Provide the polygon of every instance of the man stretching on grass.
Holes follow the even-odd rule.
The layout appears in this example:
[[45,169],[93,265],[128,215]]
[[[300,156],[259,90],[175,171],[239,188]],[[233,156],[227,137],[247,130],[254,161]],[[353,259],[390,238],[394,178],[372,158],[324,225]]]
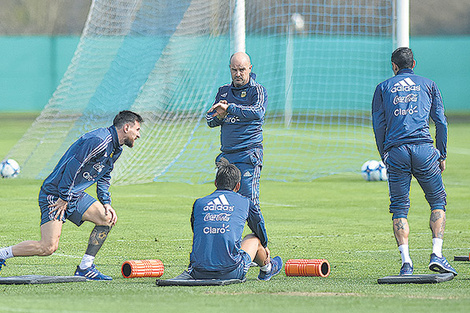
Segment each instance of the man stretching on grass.
[[[441,173],[445,168],[447,133],[447,124],[442,99],[437,86],[434,82],[428,79],[414,74],[413,69],[416,63],[411,49],[404,47],[395,50],[391,56],[392,68],[395,76],[379,84],[376,88],[372,104],[372,119],[377,147],[383,161],[387,167],[390,201],[389,210],[392,215],[394,233],[402,259],[402,266],[399,275],[413,275],[413,264],[410,257],[408,244],[409,228],[407,217],[410,205],[409,193],[412,175],[416,178],[424,192],[431,209],[430,220],[429,224],[432,232],[432,252],[428,269],[442,273],[458,274],[442,254],[443,237],[446,223],[446,196]],[[434,121],[436,128],[436,149],[433,145],[433,141],[429,129],[429,117]]]
[[[41,212],[41,241],[24,241],[16,245],[0,249],[0,271],[7,258],[23,256],[49,256],[57,250],[63,224],[67,219],[79,226],[86,220],[96,225],[92,231],[89,240],[88,247],[80,264],[76,269],[75,276],[83,276],[91,280],[111,280],[112,278],[103,274],[97,270],[94,264],[94,258],[106,239],[109,232],[117,220],[116,212],[111,206],[111,200],[109,190],[111,178],[110,174],[116,161],[122,153],[122,145],[133,147],[134,141],[140,137],[140,124],[142,120],[141,116],[131,111],[122,111],[114,117],[113,125],[107,128],[100,128],[85,134],[69,147],[53,171],[45,180],[40,190],[39,197],[39,204]],[[95,183],[97,184],[97,193],[98,201],[83,191]]]
[[[282,259],[278,256],[271,259],[269,250],[267,246],[268,241],[263,217],[259,208],[255,207],[251,200],[237,193],[240,186],[241,172],[235,165],[229,163],[225,158],[221,158],[217,164],[218,168],[215,181],[217,190],[211,194],[194,202],[191,217],[191,224],[193,232],[193,242],[188,272],[194,279],[244,279],[252,261],[258,264],[261,268],[257,279],[266,281],[281,271],[282,267]],[[246,221],[253,232],[242,239],[242,235]]]

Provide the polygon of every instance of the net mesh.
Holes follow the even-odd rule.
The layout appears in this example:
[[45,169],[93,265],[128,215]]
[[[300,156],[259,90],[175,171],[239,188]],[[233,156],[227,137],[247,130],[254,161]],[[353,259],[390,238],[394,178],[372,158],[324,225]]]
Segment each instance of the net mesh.
[[[233,45],[230,38],[235,0],[94,0],[91,6],[88,19],[75,54],[58,88],[38,118],[8,154],[22,165],[22,177],[44,179],[71,143],[83,133],[99,127],[109,126],[114,116],[121,110],[128,109],[136,111],[144,117],[141,136],[132,149],[126,149],[117,163],[113,175],[114,184],[129,184],[156,181],[168,181],[198,183],[212,181],[214,176],[214,159],[220,148],[218,128],[211,129],[206,125],[204,115],[213,102],[218,87],[231,81],[228,63]],[[246,2],[246,48],[252,59],[253,70],[268,92],[268,105],[264,128],[264,161],[262,179],[289,181],[308,181],[321,176],[348,171],[358,172],[365,159],[378,158],[371,128],[370,105],[375,85],[390,74],[389,58],[392,47],[394,0],[304,0],[266,0]]]

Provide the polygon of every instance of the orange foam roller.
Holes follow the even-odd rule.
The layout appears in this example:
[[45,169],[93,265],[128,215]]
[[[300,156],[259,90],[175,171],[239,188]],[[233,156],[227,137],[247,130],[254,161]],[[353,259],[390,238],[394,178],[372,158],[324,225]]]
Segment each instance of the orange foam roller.
[[314,276],[327,277],[330,273],[330,265],[328,261],[324,259],[289,259],[285,265],[285,274],[288,276]]
[[157,259],[151,260],[130,260],[123,263],[121,270],[123,277],[127,278],[142,277],[161,277],[164,272],[164,267],[163,262]]

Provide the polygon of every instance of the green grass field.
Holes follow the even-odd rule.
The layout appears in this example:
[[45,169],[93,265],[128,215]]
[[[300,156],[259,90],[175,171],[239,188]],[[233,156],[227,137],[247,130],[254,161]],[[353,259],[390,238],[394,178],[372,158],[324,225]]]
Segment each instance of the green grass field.
[[[256,281],[258,269],[251,269],[246,283],[219,287],[156,287],[154,278],[124,279],[120,272],[121,264],[126,260],[159,258],[165,266],[164,278],[171,278],[181,273],[188,264],[192,236],[189,217],[193,200],[209,193],[215,188],[210,184],[194,185],[170,183],[155,183],[127,186],[112,187],[113,204],[118,213],[119,220],[96,259],[97,267],[106,274],[113,276],[114,281],[37,285],[0,286],[0,312],[350,312],[467,312],[470,305],[470,262],[452,262],[455,255],[468,255],[470,246],[469,220],[470,186],[470,122],[454,123],[450,117],[447,171],[444,176],[448,197],[447,229],[444,244],[444,253],[459,273],[453,281],[429,285],[378,285],[377,278],[397,274],[400,266],[400,258],[393,235],[388,205],[387,183],[381,182],[365,182],[359,174],[349,173],[321,178],[309,183],[288,183],[261,181],[261,205],[267,225],[271,251],[285,260],[292,258],[325,258],[331,263],[331,275],[325,278],[313,277],[287,277],[283,272],[268,282]],[[18,179],[0,179],[0,246],[11,245],[26,239],[39,239],[39,211],[36,198],[42,181]],[[10,258],[1,272],[2,277],[31,274],[44,275],[72,275],[84,252],[92,225],[84,225],[79,228],[69,222],[64,225],[59,250],[51,257]],[[417,183],[413,181],[411,196],[412,206],[409,217],[411,231],[410,246],[416,274],[432,273],[427,269],[431,247],[428,206]],[[4,157],[32,122],[33,115],[1,114],[0,119],[0,156]]]

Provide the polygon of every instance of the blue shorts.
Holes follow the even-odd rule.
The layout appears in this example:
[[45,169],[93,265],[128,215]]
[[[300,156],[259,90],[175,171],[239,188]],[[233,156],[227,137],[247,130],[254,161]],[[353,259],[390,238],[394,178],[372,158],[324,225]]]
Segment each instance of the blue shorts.
[[259,188],[260,176],[263,160],[263,150],[260,148],[254,148],[249,150],[233,153],[225,153],[223,152],[216,157],[216,162],[218,161],[223,157],[227,159],[230,163],[235,165],[241,171],[241,184],[238,193],[252,200],[256,208],[259,208]]
[[430,206],[431,210],[440,209],[445,211],[446,199],[446,194],[438,161],[440,154],[436,148],[431,144],[405,144],[400,146],[391,148],[385,156],[384,161],[387,167],[389,191],[390,195],[390,213],[393,214],[392,219],[399,218],[406,218],[410,207],[409,192],[412,175],[416,178],[425,194],[425,197]]
[[244,279],[251,265],[252,261],[250,255],[241,249],[240,254],[242,259],[238,267],[232,271],[227,273],[221,274],[218,272],[200,272],[194,269],[188,269],[189,273],[193,278],[198,279],[219,279],[223,280],[234,279]]
[[[72,202],[69,202],[62,221],[65,222],[66,218],[78,226],[79,226],[83,223],[82,218],[85,212],[93,203],[97,201],[96,199],[84,192],[78,197],[78,199]],[[49,206],[57,201],[59,197],[52,195],[48,195],[41,190],[39,194],[38,200],[41,213],[41,225],[53,220],[56,212],[50,213],[51,209]]]

